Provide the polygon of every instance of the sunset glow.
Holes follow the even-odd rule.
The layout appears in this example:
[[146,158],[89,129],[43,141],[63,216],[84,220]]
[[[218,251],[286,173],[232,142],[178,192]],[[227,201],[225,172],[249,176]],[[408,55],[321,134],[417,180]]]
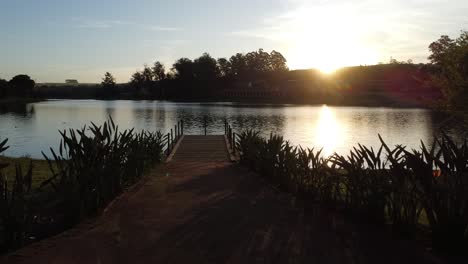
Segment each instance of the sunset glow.
[[[293,27],[289,42],[288,59],[289,68],[296,69],[316,68],[325,73],[330,73],[341,67],[358,65],[375,64],[379,61],[378,53],[368,44],[363,39],[359,29],[361,23],[356,15],[349,12],[340,12],[340,10],[319,9],[311,10],[305,9],[304,12],[296,12],[293,21]],[[337,14],[332,16],[333,12]]]

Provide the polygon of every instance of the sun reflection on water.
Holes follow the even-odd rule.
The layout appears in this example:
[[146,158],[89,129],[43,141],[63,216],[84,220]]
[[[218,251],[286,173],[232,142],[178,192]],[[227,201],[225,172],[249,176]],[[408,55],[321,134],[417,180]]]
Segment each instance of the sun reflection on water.
[[339,145],[343,138],[343,132],[341,127],[335,115],[335,113],[332,109],[325,105],[323,105],[319,112],[319,117],[317,121],[315,131],[316,135],[316,139],[315,146],[323,148],[322,155],[327,156],[332,155],[336,150],[337,146]]

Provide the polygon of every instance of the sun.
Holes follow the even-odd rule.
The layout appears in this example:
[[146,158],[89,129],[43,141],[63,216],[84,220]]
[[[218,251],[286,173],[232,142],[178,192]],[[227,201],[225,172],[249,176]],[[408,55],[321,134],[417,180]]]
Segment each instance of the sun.
[[330,17],[316,13],[315,15],[305,14],[301,18],[301,14],[296,20],[296,26],[289,35],[288,43],[288,66],[292,69],[298,69],[315,68],[325,73],[330,73],[342,67],[350,66],[375,64],[378,60],[378,54],[371,47],[361,40],[357,31],[358,25],[353,25],[353,21],[345,16],[347,15]]

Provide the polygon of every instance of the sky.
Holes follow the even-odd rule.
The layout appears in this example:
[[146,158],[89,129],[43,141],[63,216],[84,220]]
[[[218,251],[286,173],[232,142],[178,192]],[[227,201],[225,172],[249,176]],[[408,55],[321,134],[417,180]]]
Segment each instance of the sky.
[[206,52],[216,58],[229,57],[238,52],[244,53],[262,48],[266,51],[277,50],[285,56],[291,69],[317,68],[327,73],[339,67],[357,65],[369,65],[389,61],[391,57],[400,60],[412,60],[416,62],[426,62],[429,54],[428,45],[444,34],[456,38],[462,30],[468,30],[468,0],[255,0],[222,1],[218,0],[131,0],[0,0],[0,78],[9,79],[17,74],[28,74],[37,82],[62,82],[66,79],[76,79],[82,83],[98,83],[106,71],[111,72],[119,82],[127,82],[133,72],[142,69],[144,64],[150,65],[159,60],[169,69],[174,61],[182,57],[193,59]]

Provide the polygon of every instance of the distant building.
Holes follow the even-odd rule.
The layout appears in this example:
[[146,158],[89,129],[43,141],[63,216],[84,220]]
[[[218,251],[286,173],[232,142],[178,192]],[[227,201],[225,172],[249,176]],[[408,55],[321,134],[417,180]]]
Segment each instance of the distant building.
[[72,85],[77,85],[78,83],[79,82],[75,79],[68,79],[64,81],[66,82],[64,83]]

